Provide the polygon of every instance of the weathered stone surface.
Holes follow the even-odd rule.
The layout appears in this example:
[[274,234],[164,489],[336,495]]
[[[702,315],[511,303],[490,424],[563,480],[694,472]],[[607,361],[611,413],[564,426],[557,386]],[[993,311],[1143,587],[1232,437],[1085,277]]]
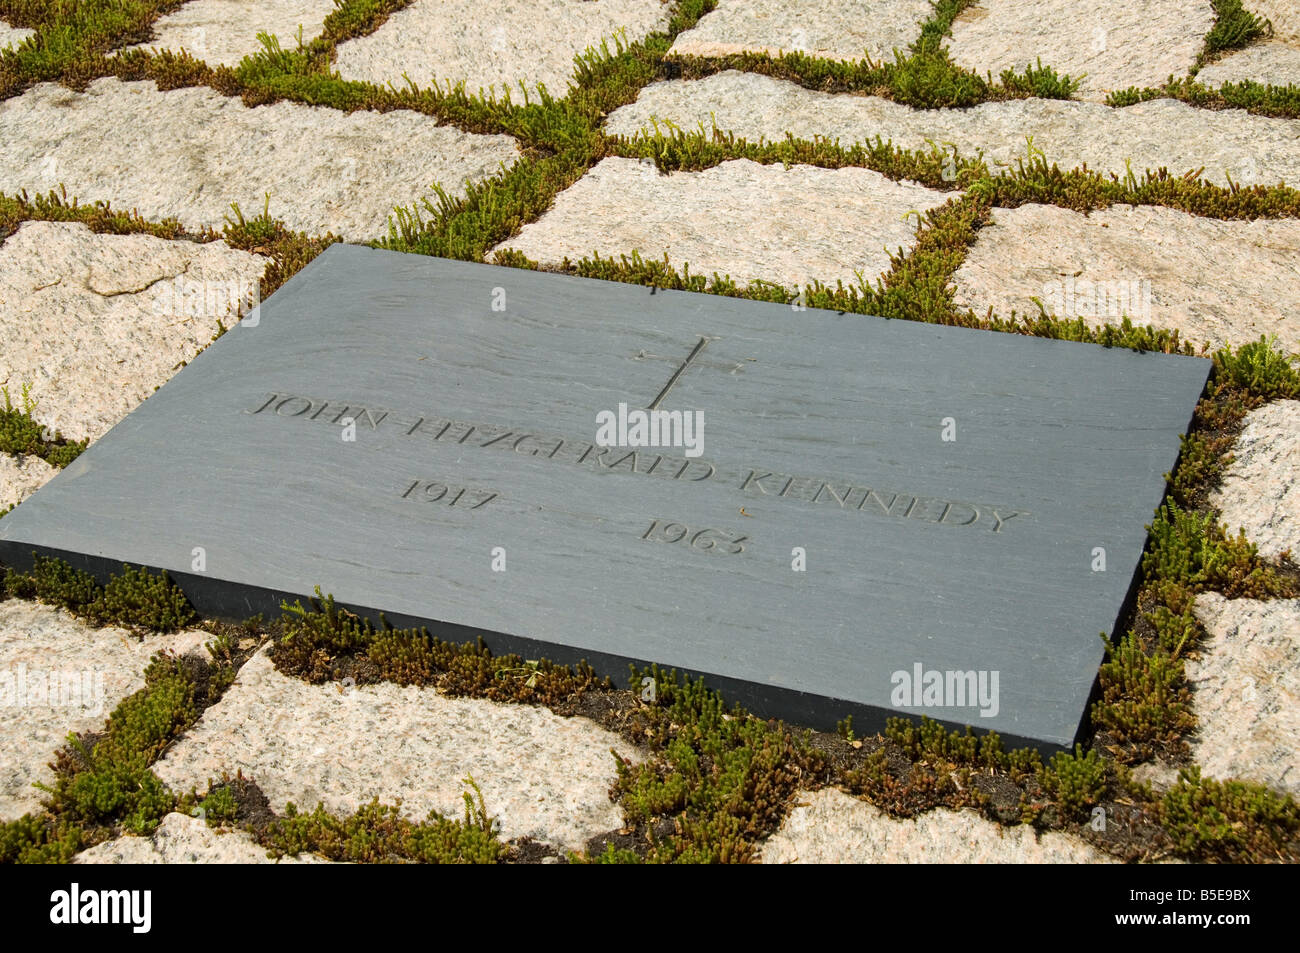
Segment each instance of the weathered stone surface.
[[1242,528],[1265,558],[1276,559],[1289,549],[1293,561],[1300,563],[1300,400],[1274,401],[1250,412],[1232,451],[1235,459],[1226,472],[1221,486],[1211,497],[1211,503],[1219,509],[1222,519],[1233,533]]
[[982,151],[991,169],[1012,168],[1027,155],[1027,136],[1048,161],[1068,170],[1082,166],[1124,177],[1128,163],[1135,175],[1164,167],[1177,175],[1200,169],[1211,183],[1270,184],[1300,182],[1300,154],[1294,120],[1251,115],[1242,110],[1210,111],[1169,99],[1154,100],[1117,110],[1097,103],[1034,99],[986,103],[962,110],[918,110],[877,97],[823,93],[759,74],[728,71],[697,81],[666,81],[646,86],[636,101],[613,112],[607,122],[607,132],[632,137],[656,119],[670,121],[687,131],[717,127],[749,140],[782,141],[787,133],[810,141],[820,135],[847,145],[881,138],[907,149],[926,150],[932,143],[947,151],[954,146],[961,156],[974,157]]
[[27,497],[51,478],[58,470],[41,458],[29,455],[19,456],[8,454],[0,454],[0,510],[16,504]]
[[[350,608],[461,641],[481,635],[490,650],[592,666],[622,680],[630,662],[690,670],[758,713],[829,729],[848,713],[867,732],[900,711],[998,731],[1009,743],[1063,748],[1075,739],[1103,649],[1094,633],[1115,628],[1180,440],[1210,369],[1209,361],[689,293],[334,244],[262,305],[258,327],[230,331],[0,524],[0,558],[25,566],[34,547],[75,555],[75,561],[102,574],[122,561],[168,570],[200,611],[242,619],[323,587]],[[616,433],[600,419],[662,400],[693,432]]]
[[1300,274],[1293,265],[1300,253],[1300,220],[1229,221],[1204,218],[1165,208],[1117,206],[1086,215],[1052,206],[1027,205],[1014,209],[996,209],[954,277],[957,304],[983,314],[990,307],[1000,316],[1038,314],[1031,297],[1039,297],[1047,311],[1068,318],[1082,317],[1090,325],[1117,324],[1125,313],[1136,323],[1181,330],[1188,341],[1235,346],[1258,339],[1261,334],[1275,335],[1287,351],[1300,351],[1300,314],[1292,304],[1300,298]]
[[1007,67],[1019,71],[1039,62],[1073,78],[1083,77],[1077,97],[1102,101],[1109,92],[1133,87],[1160,86],[1170,75],[1185,76],[1194,63],[1215,18],[1209,0],[1146,0],[1141,4],[1123,0],[1048,0],[1035,4],[1031,16],[1019,0],[983,0],[959,15],[953,25],[950,51],[955,62],[982,75],[990,71],[995,78]]
[[1270,21],[1274,30],[1273,38],[1300,47],[1300,6],[1293,0],[1249,0],[1244,5],[1247,10],[1259,17]]
[[[100,844],[79,853],[73,859],[73,863],[88,864],[185,864],[204,863],[227,864],[264,864],[278,862],[269,859],[267,849],[257,844],[246,831],[218,831],[208,826],[202,819],[171,812],[163,820],[155,832],[149,837],[126,835]],[[280,858],[279,863],[328,863],[324,859],[314,855]]]
[[1214,88],[1228,82],[1238,83],[1249,80],[1259,83],[1281,86],[1300,83],[1300,44],[1291,44],[1278,40],[1256,43],[1244,49],[1229,54],[1217,62],[1203,68],[1197,75],[1197,82]]
[[406,78],[420,85],[463,81],[470,91],[491,87],[510,88],[516,102],[522,99],[517,83],[522,79],[530,92],[540,82],[557,98],[565,94],[574,70],[574,56],[589,47],[597,47],[621,30],[629,44],[667,25],[670,7],[659,0],[420,0],[397,12],[375,33],[339,45],[336,66],[343,78],[403,86]]
[[30,29],[12,27],[4,21],[0,21],[0,49],[11,47],[16,48],[30,36],[34,35],[35,31]]
[[0,248],[0,377],[17,404],[22,385],[30,383],[39,423],[72,439],[98,438],[212,340],[222,324],[229,329],[255,296],[268,259],[231,248],[224,242],[168,241],[151,236],[96,234],[80,223],[25,222]]
[[1300,797],[1300,599],[1265,601],[1227,599],[1215,592],[1198,595],[1194,611],[1209,635],[1197,657],[1187,659],[1186,674],[1192,690],[1198,729],[1192,740],[1193,758],[1207,775],[1222,779],[1237,778],[1261,783]]
[[609,258],[637,249],[645,259],[668,258],[679,269],[687,263],[694,274],[726,273],[742,285],[757,278],[795,287],[819,278],[833,286],[837,279],[853,285],[858,271],[871,283],[889,267],[889,252],[914,245],[916,220],[903,218],[911,210],[925,211],[946,202],[946,195],[911,183],[897,183],[866,169],[829,170],[803,166],[762,165],[746,160],[728,161],[702,172],[674,172],[663,176],[653,166],[629,158],[606,158],[556,199],[553,209],[497,248],[518,250],[538,262],[553,263],[600,254]]
[[326,16],[336,8],[334,0],[193,0],[155,22],[153,39],[131,48],[179,51],[184,50],[211,66],[225,65],[236,66],[245,56],[263,50],[256,34],[263,31],[276,36],[284,50],[296,48],[300,26],[304,43],[308,43],[322,32]]
[[54,776],[47,766],[69,733],[99,730],[114,707],[127,696],[144,687],[143,672],[151,656],[164,649],[181,654],[193,651],[206,653],[202,647],[210,635],[194,630],[168,635],[152,635],[142,640],[127,631],[113,626],[94,630],[59,609],[24,600],[0,601],[0,821],[8,821],[39,808],[43,794],[32,782],[51,784]]
[[127,82],[105,77],[80,94],[55,84],[43,84],[0,104],[0,192],[44,192],[61,184],[83,202],[103,200],[155,220],[173,216],[190,228],[222,227],[235,202],[249,215],[261,213],[268,192],[271,214],[297,230],[365,241],[385,234],[392,206],[434,197],[429,185],[439,181],[451,194],[462,195],[464,181],[490,175],[518,157],[517,146],[510,137],[471,135],[411,111],[350,113],[286,102],[250,108],[239,100],[199,87],[160,92],[151,81]]
[[748,51],[766,52],[775,55],[791,51],[838,60],[885,59],[892,61],[894,49],[904,52],[919,37],[921,26],[934,12],[927,0],[813,0],[794,5],[774,0],[719,0],[715,10],[703,16],[695,27],[678,35],[670,53],[684,55],[717,56]]
[[306,811],[321,803],[332,813],[350,813],[377,796],[386,803],[400,797],[404,814],[422,820],[432,810],[459,817],[464,810],[462,779],[470,775],[480,785],[488,812],[500,820],[505,839],[527,836],[564,848],[579,849],[589,837],[621,826],[621,814],[607,794],[616,774],[610,748],[635,761],[640,758],[623,740],[582,718],[562,718],[543,708],[441,696],[435,690],[385,683],[344,689],[338,684],[315,686],[278,674],[266,654],[258,654],[242,668],[233,687],[154,767],[160,778],[178,790],[205,789],[209,779],[240,771],[257,782],[278,813],[291,801]]
[[972,812],[937,809],[908,820],[894,820],[875,806],[832,788],[801,794],[781,828],[762,846],[762,863],[931,863],[954,864],[1060,863],[1111,863],[1115,860],[1078,838],[1050,831],[1038,839],[1033,829],[1026,825],[1004,828]]

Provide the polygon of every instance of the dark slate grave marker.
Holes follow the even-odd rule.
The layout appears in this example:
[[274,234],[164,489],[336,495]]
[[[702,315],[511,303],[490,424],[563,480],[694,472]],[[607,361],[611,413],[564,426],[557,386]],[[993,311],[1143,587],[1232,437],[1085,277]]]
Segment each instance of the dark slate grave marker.
[[[1054,749],[1077,737],[1108,633],[1125,610],[1149,523],[1208,373],[1208,361],[691,294],[335,245],[262,305],[258,325],[234,327],[0,524],[0,559],[25,568],[33,551],[60,555],[102,577],[125,562],[169,571],[203,613],[276,616],[281,597],[307,598],[318,585],[352,608],[460,641],[482,634],[490,648],[571,663],[583,657],[624,685],[629,660],[699,673],[756,712],[828,729],[848,713],[868,732],[898,713],[997,730],[1012,742]],[[678,413],[676,436],[681,446],[645,446],[642,413]],[[598,445],[621,430],[623,446]]]

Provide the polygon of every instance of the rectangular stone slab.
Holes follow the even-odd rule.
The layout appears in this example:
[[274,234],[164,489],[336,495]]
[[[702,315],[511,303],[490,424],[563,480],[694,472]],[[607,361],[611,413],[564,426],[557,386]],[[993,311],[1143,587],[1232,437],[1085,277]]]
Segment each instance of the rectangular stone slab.
[[[59,475],[0,522],[0,560],[25,568],[33,551],[60,555],[102,577],[126,563],[168,570],[203,613],[275,616],[280,598],[308,598],[317,585],[351,608],[462,641],[482,634],[490,648],[569,663],[584,658],[625,685],[629,660],[700,674],[758,713],[827,729],[849,713],[868,732],[893,715],[929,716],[1049,750],[1070,745],[1080,732],[1104,645],[1126,607],[1151,518],[1210,367],[1208,361],[732,299],[334,245],[263,304],[255,327],[249,319],[220,338]],[[597,414],[620,408],[702,412],[702,449],[597,446]]]

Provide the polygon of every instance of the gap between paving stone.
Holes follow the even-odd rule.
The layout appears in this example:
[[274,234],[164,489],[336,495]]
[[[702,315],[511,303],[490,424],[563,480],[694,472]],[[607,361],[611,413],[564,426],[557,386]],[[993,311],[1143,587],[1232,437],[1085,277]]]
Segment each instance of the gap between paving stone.
[[31,455],[13,455],[6,453],[0,453],[0,510],[20,502],[28,497],[57,473],[58,469],[39,457]]
[[651,119],[670,120],[687,132],[717,127],[751,141],[783,141],[788,133],[810,141],[819,135],[846,145],[883,138],[912,151],[954,145],[962,156],[973,158],[982,150],[991,171],[1012,167],[1027,154],[1027,136],[1033,136],[1033,147],[1065,170],[1082,166],[1124,177],[1128,158],[1135,176],[1164,166],[1177,175],[1204,167],[1204,178],[1219,185],[1254,184],[1300,183],[1300,124],[1293,120],[1250,115],[1243,110],[1208,111],[1171,99],[1153,100],[1120,110],[1094,103],[1033,99],[986,103],[968,109],[919,110],[877,97],[816,92],[785,80],[730,70],[696,81],[658,82],[643,88],[637,100],[610,113],[605,132],[630,137],[651,126]]
[[314,854],[282,857],[277,861],[269,858],[267,849],[259,844],[245,831],[217,831],[200,819],[173,812],[167,815],[153,834],[147,837],[126,835],[100,844],[74,855],[72,862],[83,864],[179,864],[212,863],[220,864],[325,863],[331,862]]
[[[222,240],[205,243],[167,240],[144,234],[116,235],[93,233],[85,224],[28,221],[0,246],[0,378],[17,406],[23,384],[31,384],[31,396],[37,403],[34,416],[41,424],[72,439],[98,438],[171,377],[180,363],[193,358],[218,333],[220,322],[230,329],[238,319],[241,301],[251,301],[269,259],[231,248]],[[256,333],[251,329],[239,329],[234,333]]]
[[1024,0],[984,0],[960,13],[953,24],[950,51],[954,62],[983,76],[988,71],[996,78],[1005,68],[1020,71],[1037,62],[1082,81],[1075,97],[1102,102],[1110,92],[1133,87],[1161,86],[1171,74],[1183,77],[1192,68],[1215,19],[1210,0],[1142,0],[1038,0],[1028,14]]
[[177,10],[158,19],[154,25],[155,38],[125,49],[184,50],[211,66],[225,65],[235,67],[245,56],[263,50],[256,34],[261,31],[275,35],[284,50],[297,49],[298,26],[302,26],[302,42],[308,43],[322,33],[326,17],[337,8],[334,0],[191,0]]
[[339,44],[335,66],[343,78],[404,87],[406,76],[419,85],[463,81],[471,93],[486,87],[511,88],[514,101],[522,101],[517,82],[522,79],[530,92],[541,82],[555,98],[564,96],[574,69],[574,56],[623,30],[629,44],[667,26],[671,7],[660,0],[421,0],[395,13],[375,33]]
[[1243,4],[1244,8],[1258,17],[1271,21],[1274,33],[1273,38],[1300,48],[1300,5],[1294,0],[1244,0]]
[[248,218],[261,213],[269,191],[271,214],[291,229],[363,241],[385,236],[392,207],[434,197],[430,184],[440,182],[453,196],[463,196],[465,179],[480,180],[519,157],[518,145],[509,136],[469,134],[412,111],[342,113],[333,109],[282,102],[252,108],[203,86],[160,92],[152,81],[128,82],[103,77],[81,94],[48,82],[0,104],[0,191],[41,193],[62,185],[83,203],[101,200],[157,221],[172,216],[191,229],[223,227],[236,201]]
[[929,0],[806,0],[794,5],[785,0],[719,0],[714,11],[704,15],[695,27],[678,35],[669,53],[679,55],[720,56],[750,51],[768,53],[774,56],[784,52],[799,52],[828,59],[856,61],[868,57],[874,61],[894,61],[894,49],[904,53],[920,35],[922,25],[934,12]]
[[317,686],[277,673],[264,649],[242,667],[233,686],[153,767],[158,776],[176,791],[207,790],[208,781],[238,771],[257,782],[278,814],[289,801],[308,812],[321,801],[332,814],[350,814],[376,796],[386,803],[401,798],[404,815],[422,821],[431,809],[458,818],[464,810],[462,779],[469,775],[480,785],[488,813],[501,821],[503,840],[526,836],[570,850],[581,850],[588,838],[622,826],[621,810],[608,797],[616,772],[611,748],[634,762],[643,758],[619,737],[582,718],[561,718],[545,708],[443,696],[433,689],[383,683],[344,689],[338,682]]
[[1293,562],[1300,563],[1300,400],[1282,400],[1269,403],[1248,413],[1243,428],[1231,451],[1235,458],[1224,474],[1221,485],[1210,497],[1210,503],[1220,511],[1220,517],[1234,536],[1240,528],[1266,559],[1278,559],[1284,551],[1290,550]]
[[1197,656],[1187,660],[1185,669],[1199,728],[1190,740],[1193,758],[1207,775],[1222,779],[1237,778],[1258,782],[1300,798],[1300,599],[1263,601],[1243,599],[1230,600],[1215,592],[1198,595],[1193,610],[1208,634]]
[[[0,822],[13,820],[30,811],[37,811],[45,794],[31,785],[35,780],[51,786],[55,778],[48,765],[70,732],[99,731],[118,702],[144,687],[143,673],[151,656],[165,649],[181,654],[195,652],[207,658],[204,646],[211,634],[192,629],[169,635],[148,635],[142,640],[129,631],[118,627],[91,628],[60,609],[25,600],[9,599],[0,604]],[[51,703],[50,685],[55,688]]]
[[857,271],[870,283],[889,268],[889,252],[913,247],[917,222],[909,211],[924,212],[945,203],[947,195],[912,183],[896,183],[872,171],[858,168],[828,170],[805,166],[762,165],[748,160],[731,160],[704,171],[661,174],[653,165],[630,158],[605,158],[573,186],[558,196],[552,209],[497,249],[514,249],[543,264],[558,264],[566,257],[575,261],[597,252],[608,258],[637,249],[646,260],[668,258],[679,270],[685,262],[695,274],[727,273],[742,286],[754,278],[775,281],[789,288],[819,279],[833,286],[837,280],[855,284]]
[[873,805],[832,788],[811,793],[802,792],[795,798],[796,805],[777,832],[764,843],[760,855],[762,863],[940,863],[953,864],[1042,863],[1115,863],[1114,859],[1074,836],[1049,831],[1036,839],[1034,828],[1024,825],[1005,828],[972,812],[939,808],[907,820],[895,820]]
[[1258,43],[1244,49],[1229,54],[1217,62],[1203,68],[1196,76],[1196,82],[1216,88],[1227,82],[1239,83],[1248,80],[1268,85],[1283,86],[1300,83],[1300,47],[1275,40]]
[[1039,313],[1031,298],[1037,296],[1049,313],[1065,318],[1083,317],[1088,325],[1118,324],[1125,313],[1136,324],[1178,330],[1196,346],[1207,340],[1212,348],[1249,343],[1264,334],[1275,335],[1286,352],[1300,352],[1300,314],[1293,305],[1300,297],[1300,220],[1223,221],[1158,207],[1118,205],[1086,215],[1054,206],[1026,205],[1013,209],[993,209],[991,223],[978,231],[976,240],[954,276],[956,307],[984,315],[989,307],[1002,318]]

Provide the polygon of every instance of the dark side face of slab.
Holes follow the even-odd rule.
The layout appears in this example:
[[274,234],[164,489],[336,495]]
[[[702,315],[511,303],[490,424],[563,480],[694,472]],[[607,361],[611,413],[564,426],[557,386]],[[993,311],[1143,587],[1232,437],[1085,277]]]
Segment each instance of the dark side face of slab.
[[[1209,369],[1206,361],[689,294],[335,245],[262,305],[257,325],[234,327],[41,490],[0,521],[0,559],[23,568],[34,551],[59,554],[102,575],[126,562],[169,571],[201,611],[225,615],[276,614],[280,596],[309,597],[318,584],[343,604],[459,640],[482,634],[490,648],[571,663],[583,657],[624,684],[629,660],[699,673],[759,713],[826,728],[849,713],[867,731],[892,715],[926,715],[1047,748],[1071,744],[1080,728],[1103,649],[1129,595],[1150,520]],[[703,448],[597,446],[597,414],[620,409],[701,412]]]

